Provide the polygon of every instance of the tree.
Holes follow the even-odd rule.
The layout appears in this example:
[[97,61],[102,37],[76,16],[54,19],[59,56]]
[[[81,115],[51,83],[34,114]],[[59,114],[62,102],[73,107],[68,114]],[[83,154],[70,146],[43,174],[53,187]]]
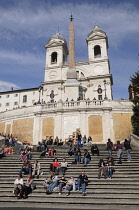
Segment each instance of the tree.
[[131,118],[132,125],[133,129],[133,134],[137,135],[138,137],[139,135],[139,71],[138,71],[131,77],[130,78],[131,83],[132,81],[132,86],[134,94],[134,98],[131,100],[133,103],[133,113],[134,113],[132,117]]

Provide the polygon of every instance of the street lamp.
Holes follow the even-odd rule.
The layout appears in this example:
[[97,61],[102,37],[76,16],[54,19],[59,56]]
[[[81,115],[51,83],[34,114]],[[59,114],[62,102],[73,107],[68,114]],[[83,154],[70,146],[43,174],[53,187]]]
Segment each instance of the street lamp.
[[44,88],[40,85],[38,90],[39,92],[39,99],[37,103],[37,104],[41,104],[40,100],[41,90]]
[[104,100],[108,100],[107,96],[106,95],[106,80],[104,80],[103,83],[104,83],[105,91],[105,95]]

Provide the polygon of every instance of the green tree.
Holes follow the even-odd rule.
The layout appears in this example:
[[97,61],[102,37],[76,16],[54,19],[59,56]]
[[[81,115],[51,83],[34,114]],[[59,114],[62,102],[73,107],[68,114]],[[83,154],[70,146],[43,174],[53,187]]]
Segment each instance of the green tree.
[[134,113],[131,119],[133,129],[133,133],[138,136],[139,136],[139,71],[137,71],[131,78],[130,76],[130,81],[132,82],[134,94],[134,98],[132,99],[133,105],[133,113]]

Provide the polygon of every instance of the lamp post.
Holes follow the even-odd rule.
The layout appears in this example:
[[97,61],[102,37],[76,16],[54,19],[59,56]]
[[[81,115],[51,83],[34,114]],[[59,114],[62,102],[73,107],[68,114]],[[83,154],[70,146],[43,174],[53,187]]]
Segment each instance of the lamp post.
[[43,88],[40,84],[39,88],[38,92],[39,90],[39,99],[37,104],[41,104],[40,99],[41,91]]
[[108,100],[106,93],[106,80],[104,80],[103,83],[104,83],[105,91],[105,95],[104,100]]

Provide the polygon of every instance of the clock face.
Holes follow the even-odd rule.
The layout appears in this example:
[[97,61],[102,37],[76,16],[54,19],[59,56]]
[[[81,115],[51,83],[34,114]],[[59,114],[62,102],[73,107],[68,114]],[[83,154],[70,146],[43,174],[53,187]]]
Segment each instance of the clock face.
[[100,65],[96,65],[98,66],[95,66],[94,70],[95,74],[100,75],[98,74],[102,74],[103,70],[104,70],[102,66]]
[[56,79],[58,74],[56,71],[51,71],[49,74],[49,78],[52,79]]

